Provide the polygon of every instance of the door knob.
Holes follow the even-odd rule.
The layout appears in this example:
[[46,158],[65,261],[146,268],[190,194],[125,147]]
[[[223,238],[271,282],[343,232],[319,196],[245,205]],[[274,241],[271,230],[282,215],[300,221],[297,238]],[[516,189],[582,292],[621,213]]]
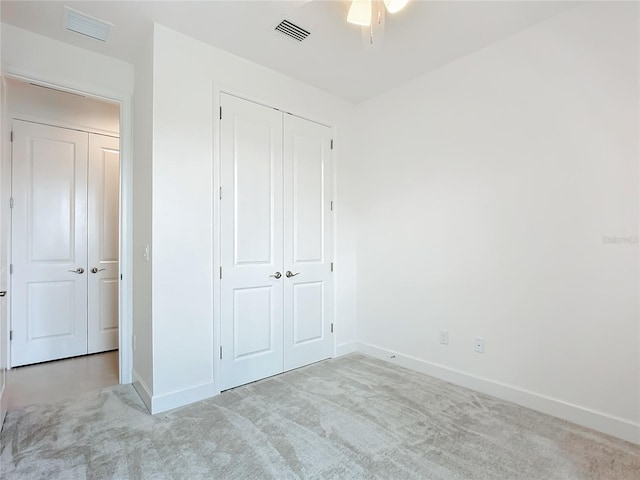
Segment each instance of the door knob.
[[286,275],[287,278],[290,278],[300,274],[300,272],[294,273],[290,272],[292,271],[287,271],[285,275]]
[[80,267],[75,270],[69,270],[69,272],[79,274],[83,274],[85,269]]
[[102,271],[107,270],[104,268],[98,269],[97,267],[93,267],[91,270],[92,274],[93,272],[94,274],[99,272]]
[[0,297],[5,297],[7,293],[7,291],[0,291]]
[[275,274],[269,276],[271,277],[275,277],[276,279],[280,279],[282,275],[280,272],[276,272]]

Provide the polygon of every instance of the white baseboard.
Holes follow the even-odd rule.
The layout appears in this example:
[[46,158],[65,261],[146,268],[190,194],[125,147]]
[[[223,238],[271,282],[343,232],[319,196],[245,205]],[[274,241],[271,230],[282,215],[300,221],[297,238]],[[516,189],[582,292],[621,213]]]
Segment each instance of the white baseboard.
[[215,383],[211,382],[186,389],[159,395],[155,395],[151,397],[151,406],[150,410],[152,414],[160,413],[190,404],[216,395]]
[[[640,424],[546,396],[510,385],[498,382],[410,356],[400,354],[372,345],[361,342],[355,342],[355,351],[392,363],[468,388],[547,414],[572,422],[633,443],[640,444]],[[344,345],[351,347],[351,343]]]
[[138,373],[134,369],[132,372],[132,384],[134,388],[138,394],[149,411],[150,412],[152,411],[151,406],[152,404],[151,399],[152,397],[151,390],[142,379]]
[[335,356],[337,357],[356,352],[358,351],[358,342],[354,341],[336,345],[335,352]]
[[154,396],[151,390],[138,373],[134,369],[132,373],[133,381],[132,383],[134,388],[151,414],[157,414],[214,396],[216,393],[213,382],[201,385],[188,389]]

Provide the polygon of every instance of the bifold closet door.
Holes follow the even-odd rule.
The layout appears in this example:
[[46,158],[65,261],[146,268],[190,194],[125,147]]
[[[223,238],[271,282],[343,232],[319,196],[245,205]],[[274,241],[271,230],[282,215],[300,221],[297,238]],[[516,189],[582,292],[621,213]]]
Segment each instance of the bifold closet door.
[[87,133],[14,120],[12,151],[12,195],[13,199],[12,220],[12,334],[11,365],[17,366],[84,354],[87,350],[87,173],[88,138]]
[[221,121],[221,267],[221,374],[220,385],[223,390],[283,372],[283,326],[282,313],[283,291],[283,257],[282,116],[278,111],[227,95],[222,95],[223,117]]
[[331,184],[332,173],[331,164],[331,131],[329,127],[291,115],[284,115],[284,264],[286,269],[284,287],[284,369],[288,370],[331,357],[333,353],[333,341],[331,333],[332,314],[331,261],[332,257]]

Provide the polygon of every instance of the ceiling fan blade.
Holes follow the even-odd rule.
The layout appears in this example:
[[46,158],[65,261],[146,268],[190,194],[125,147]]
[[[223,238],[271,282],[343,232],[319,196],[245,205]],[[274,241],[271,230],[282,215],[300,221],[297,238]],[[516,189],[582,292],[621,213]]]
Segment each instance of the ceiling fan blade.
[[352,0],[352,2],[347,15],[347,22],[353,24],[360,25],[367,28],[372,22],[372,12],[373,8],[372,6],[373,0]]
[[397,12],[404,8],[408,2],[408,0],[384,0],[384,3],[387,10],[392,14]]

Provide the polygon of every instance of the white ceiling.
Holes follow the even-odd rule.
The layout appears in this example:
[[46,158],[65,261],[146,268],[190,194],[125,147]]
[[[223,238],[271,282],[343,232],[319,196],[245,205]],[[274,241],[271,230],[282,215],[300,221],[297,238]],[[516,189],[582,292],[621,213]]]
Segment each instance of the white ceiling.
[[[404,10],[394,15],[387,14],[384,42],[376,42],[374,49],[366,46],[359,28],[345,21],[350,2],[346,0],[224,1],[9,1],[2,0],[0,14],[3,22],[71,44],[134,63],[140,54],[138,47],[155,22],[325,90],[354,103],[360,102],[399,85],[575,6],[575,2],[533,1],[428,1],[412,0]],[[114,25],[106,44],[65,30],[63,26],[63,8],[64,4]],[[310,31],[311,35],[300,44],[274,31],[274,27],[285,17]]]

